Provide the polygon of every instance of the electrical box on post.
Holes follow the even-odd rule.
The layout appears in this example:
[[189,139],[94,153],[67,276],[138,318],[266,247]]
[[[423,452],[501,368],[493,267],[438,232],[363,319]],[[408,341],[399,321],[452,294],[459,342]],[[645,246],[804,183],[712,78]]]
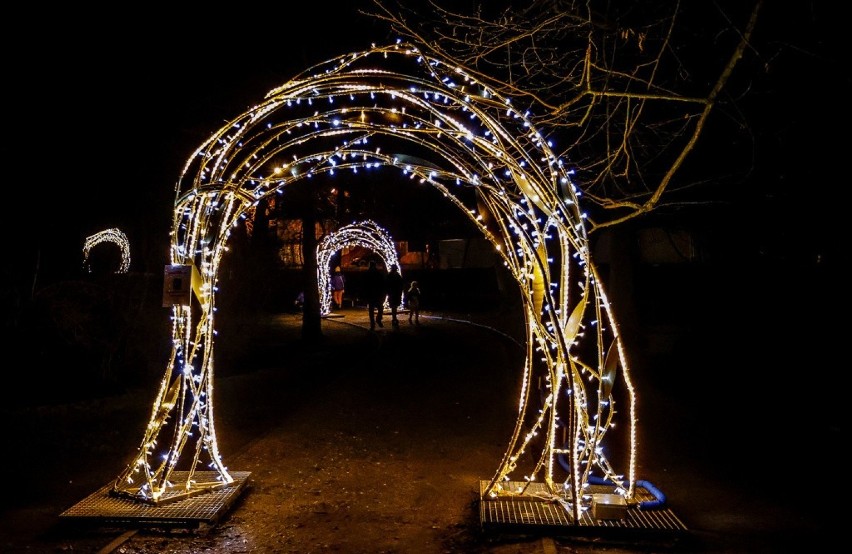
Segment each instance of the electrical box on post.
[[194,277],[193,273],[194,265],[166,265],[164,270],[163,307],[170,307],[176,305],[190,305],[193,292],[193,285],[192,281]]

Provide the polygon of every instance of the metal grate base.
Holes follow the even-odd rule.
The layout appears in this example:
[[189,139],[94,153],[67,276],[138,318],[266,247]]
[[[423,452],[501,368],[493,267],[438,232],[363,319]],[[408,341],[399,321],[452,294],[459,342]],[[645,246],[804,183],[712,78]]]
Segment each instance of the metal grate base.
[[[669,508],[641,509],[637,504],[628,506],[622,519],[596,519],[589,508],[582,510],[579,523],[575,523],[570,506],[571,497],[566,498],[566,505],[551,499],[552,495],[543,483],[528,483],[512,482],[506,483],[507,488],[516,489],[527,485],[526,493],[519,497],[485,497],[489,481],[480,481],[480,522],[483,530],[516,533],[538,533],[554,535],[626,535],[641,534],[651,536],[677,536],[687,531],[686,527]],[[653,494],[642,487],[636,487],[636,499],[638,503],[655,500]],[[609,494],[615,492],[613,487],[602,485],[591,485],[588,494]]]
[[[105,486],[59,515],[61,522],[91,525],[96,527],[198,531],[204,532],[216,524],[235,502],[247,485],[250,472],[230,472],[235,481],[229,486],[168,504],[157,506],[126,498],[110,495],[112,484]],[[219,474],[215,472],[195,472],[194,477],[200,480],[208,479],[213,480]],[[188,472],[175,472],[174,479],[177,481],[188,478]]]

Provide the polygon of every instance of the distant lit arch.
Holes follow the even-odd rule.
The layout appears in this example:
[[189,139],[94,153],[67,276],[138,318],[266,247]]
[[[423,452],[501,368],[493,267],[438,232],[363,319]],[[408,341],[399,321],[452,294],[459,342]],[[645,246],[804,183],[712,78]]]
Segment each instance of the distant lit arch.
[[[534,480],[545,484],[545,496],[565,506],[576,523],[587,506],[586,487],[596,477],[615,482],[625,497],[633,499],[636,467],[635,401],[629,371],[614,317],[590,255],[586,229],[568,164],[556,157],[545,136],[531,124],[526,112],[450,61],[427,56],[411,44],[396,44],[345,55],[309,70],[266,95],[262,102],[226,124],[197,149],[187,162],[178,181],[170,250],[171,264],[194,264],[201,276],[198,305],[173,307],[173,349],[138,453],[113,484],[113,492],[156,504],[234,482],[218,451],[212,405],[216,286],[231,232],[258,202],[295,182],[323,174],[341,176],[361,171],[432,185],[464,213],[491,242],[518,283],[526,320],[527,342],[517,423],[503,458],[484,490],[485,498],[525,496]],[[628,422],[621,470],[610,460],[604,439],[615,426],[615,380],[621,378]],[[201,483],[193,477],[199,469],[215,471],[214,480]],[[174,481],[180,467],[189,473],[186,479]],[[166,422],[175,427],[169,438]]]
[[355,246],[363,247],[377,253],[382,259],[385,267],[388,271],[392,265],[399,265],[399,257],[393,240],[388,231],[371,220],[365,220],[340,227],[335,231],[324,236],[317,247],[318,282],[320,291],[321,314],[326,315],[331,313],[332,296],[330,283],[331,277],[330,263],[335,253],[344,248]]
[[131,261],[129,242],[125,234],[118,228],[109,228],[94,234],[85,239],[83,250],[83,265],[89,273],[92,269],[88,264],[90,252],[96,246],[103,243],[113,243],[119,247],[121,255],[121,261],[120,266],[115,273],[128,273]]

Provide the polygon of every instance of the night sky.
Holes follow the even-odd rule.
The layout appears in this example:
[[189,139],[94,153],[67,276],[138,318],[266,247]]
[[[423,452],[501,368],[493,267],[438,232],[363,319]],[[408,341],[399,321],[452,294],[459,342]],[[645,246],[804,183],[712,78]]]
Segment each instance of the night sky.
[[[340,54],[393,40],[383,26],[357,14],[357,8],[372,4],[361,0],[335,10],[327,3],[288,3],[255,12],[244,2],[218,12],[205,5],[197,13],[145,4],[112,12],[79,3],[55,7],[25,6],[23,16],[8,20],[2,36],[4,56],[3,92],[6,122],[2,151],[6,173],[4,236],[13,266],[32,267],[36,250],[45,271],[54,263],[59,273],[70,258],[78,261],[84,238],[107,227],[120,227],[130,236],[135,251],[165,261],[175,181],[190,152],[225,122],[260,100],[266,92],[311,66]],[[844,171],[848,145],[850,70],[842,35],[834,32],[842,23],[825,11],[829,2],[804,2],[795,9],[767,1],[755,39],[757,51],[740,71],[756,71],[751,98],[743,103],[755,128],[755,177],[741,196],[740,212],[755,216],[740,222],[755,250],[779,249],[778,244],[806,245],[805,258],[838,256],[832,237],[848,180]]]
[[51,264],[66,265],[70,251],[75,272],[85,237],[109,227],[119,227],[130,237],[133,253],[153,249],[155,259],[165,260],[175,183],[190,152],[224,123],[260,100],[266,92],[310,66],[344,52],[369,47],[370,42],[386,40],[371,29],[370,21],[358,23],[354,8],[338,11],[316,3],[303,6],[288,3],[272,10],[251,11],[246,3],[217,14],[205,7],[196,14],[142,5],[131,14],[111,13],[83,4],[62,4],[48,14],[31,13],[18,23],[15,35],[28,37],[23,45],[6,30],[2,37],[6,61],[3,93],[10,123],[3,144],[4,167],[11,171],[13,183],[5,183],[16,214],[5,237],[21,247],[20,264],[33,264],[37,245],[42,271],[51,271]]

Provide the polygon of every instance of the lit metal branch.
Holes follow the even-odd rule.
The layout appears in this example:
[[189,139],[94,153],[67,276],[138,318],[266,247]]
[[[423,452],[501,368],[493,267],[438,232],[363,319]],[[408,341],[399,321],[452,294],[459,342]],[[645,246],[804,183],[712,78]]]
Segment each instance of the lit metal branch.
[[[534,123],[527,112],[463,66],[440,56],[428,55],[411,43],[397,43],[344,55],[306,71],[267,94],[261,102],[221,127],[190,156],[178,180],[171,238],[170,263],[195,266],[201,278],[196,304],[173,307],[172,351],[137,455],[115,481],[111,492],[156,505],[234,482],[219,453],[213,415],[215,292],[231,232],[259,202],[294,183],[322,175],[343,178],[356,171],[368,171],[372,178],[409,187],[409,181],[436,186],[490,241],[517,282],[528,333],[517,422],[504,455],[484,492],[490,498],[529,494],[528,484],[539,481],[553,500],[568,506],[575,522],[589,505],[585,489],[592,476],[610,480],[622,487],[626,498],[633,498],[636,467],[635,401],[629,367],[613,314],[590,255],[586,218],[572,179],[572,164],[556,154],[553,142]],[[605,442],[618,414],[628,417],[622,445],[611,452]],[[215,473],[215,479],[196,479],[199,467]],[[566,458],[568,470],[557,459]]]

